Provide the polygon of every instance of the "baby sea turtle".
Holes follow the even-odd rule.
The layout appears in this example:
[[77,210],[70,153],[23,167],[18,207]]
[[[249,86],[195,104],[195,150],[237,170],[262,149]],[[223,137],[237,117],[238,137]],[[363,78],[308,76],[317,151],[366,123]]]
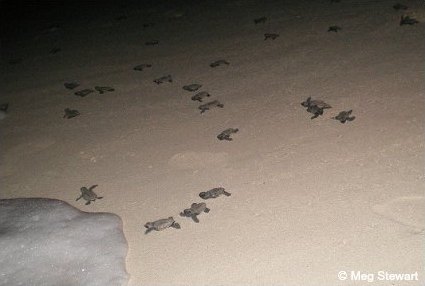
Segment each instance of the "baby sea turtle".
[[254,19],[254,23],[256,24],[263,23],[264,25],[265,21],[266,23],[267,17],[264,16],[259,18]]
[[82,97],[84,97],[93,92],[95,91],[91,89],[83,89],[85,90],[81,90],[74,93],[76,95]]
[[158,45],[159,43],[159,41],[157,40],[152,40],[154,41],[149,41],[145,42],[145,45],[150,46]]
[[170,217],[166,219],[160,219],[153,222],[147,222],[144,226],[147,230],[146,229],[145,234],[147,234],[152,231],[155,230],[157,231],[161,231],[167,228],[172,227],[178,229],[180,229],[181,228],[179,224],[172,218],[174,217]]
[[143,26],[143,28],[147,28],[155,26],[154,25],[154,23],[144,23]]
[[76,199],[76,201],[77,201],[82,198],[87,201],[85,205],[88,205],[92,202],[90,201],[94,201],[97,199],[101,199],[104,197],[98,197],[96,193],[92,190],[98,186],[99,185],[94,185],[89,188],[83,187],[79,190],[81,190],[81,196]]
[[61,51],[61,48],[59,48],[55,47],[57,48],[52,48],[49,53],[51,54],[55,54]]
[[234,139],[230,138],[230,136],[231,134],[236,133],[240,130],[237,128],[229,128],[220,133],[217,137],[220,140],[226,140],[231,141]]
[[331,118],[334,119],[338,120],[342,123],[345,123],[347,121],[353,121],[355,118],[355,116],[350,116],[352,112],[352,110],[348,110],[350,111],[342,111],[336,116]]
[[193,92],[197,90],[203,86],[199,84],[189,84],[191,85],[187,85],[183,86],[183,89],[187,91]]
[[419,21],[413,18],[411,18],[408,16],[401,16],[400,25],[400,26],[405,25],[413,25],[419,23]]
[[265,33],[264,35],[265,39],[263,40],[269,40],[267,39],[275,40],[278,36],[279,38],[279,34],[273,33]]
[[408,8],[408,6],[398,3],[396,4],[392,7],[396,10],[407,10]]
[[328,28],[328,32],[339,32],[337,31],[341,30],[343,29],[339,26],[333,25],[335,26],[331,26]]
[[138,71],[142,71],[146,68],[149,68],[153,66],[150,64],[141,64],[136,66],[133,68],[133,70]]
[[159,85],[160,84],[161,84],[165,82],[171,82],[169,83],[173,82],[172,77],[171,75],[166,75],[168,76],[163,76],[154,80],[153,82],[154,82]]
[[195,101],[203,102],[203,99],[207,97],[210,97],[210,94],[208,92],[204,91],[200,92],[191,97],[192,100]]
[[307,107],[307,112],[314,114],[311,118],[312,120],[320,115],[323,115],[323,110],[326,109],[331,108],[331,106],[323,101],[321,100],[311,100],[311,97],[308,97],[307,100],[301,103],[302,106]]
[[74,110],[67,108],[64,110],[65,114],[63,117],[64,118],[65,118],[69,119],[77,116],[80,115],[80,114],[78,110]]
[[227,61],[223,59],[219,59],[221,60],[218,60],[210,64],[210,67],[214,68],[222,65],[227,65],[231,64]]
[[222,195],[229,196],[231,196],[231,193],[226,192],[224,188],[222,187],[217,187],[205,192],[202,192],[198,195],[203,199],[205,199],[216,198]]
[[206,207],[206,204],[204,203],[193,203],[189,209],[185,209],[184,211],[180,213],[180,216],[185,217],[191,217],[194,222],[199,223],[199,219],[196,216],[204,212],[207,213],[209,213],[210,209]]
[[64,84],[65,88],[70,89],[70,90],[74,89],[80,85],[76,82],[67,82],[65,83]]
[[209,102],[205,104],[199,106],[199,107],[197,108],[201,110],[201,114],[208,110],[210,110],[210,108],[217,107],[222,108],[225,106],[218,101],[219,100],[215,100],[210,102]]
[[95,90],[99,92],[101,94],[105,93],[106,92],[110,92],[115,91],[115,89],[111,87],[105,86],[95,86]]

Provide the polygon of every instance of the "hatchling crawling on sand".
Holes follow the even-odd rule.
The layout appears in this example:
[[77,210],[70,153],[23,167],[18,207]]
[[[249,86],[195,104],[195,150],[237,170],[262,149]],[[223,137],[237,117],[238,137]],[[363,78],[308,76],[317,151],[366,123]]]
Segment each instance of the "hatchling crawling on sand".
[[268,40],[269,39],[274,40],[279,37],[279,34],[273,33],[265,33],[264,36],[265,37],[264,40]]
[[99,94],[102,94],[106,92],[111,92],[115,90],[114,88],[106,86],[95,86],[95,90],[99,92]]
[[210,64],[210,67],[214,68],[222,65],[229,65],[231,64],[227,61],[223,59],[219,59],[221,60],[218,60]]
[[179,224],[175,221],[173,217],[170,217],[166,219],[160,219],[153,222],[147,222],[144,226],[147,230],[146,229],[145,234],[147,234],[152,231],[154,230],[157,231],[161,231],[167,228],[172,227],[176,229],[180,229],[181,228]]
[[189,209],[185,209],[184,211],[180,213],[180,216],[185,217],[191,217],[194,222],[199,223],[199,219],[196,217],[200,214],[204,212],[207,213],[211,210],[208,208],[207,207],[205,203],[193,203]]
[[77,110],[73,110],[69,108],[66,108],[64,111],[65,113],[63,117],[64,118],[69,119],[77,116],[80,115],[79,111]]
[[92,190],[98,186],[99,185],[94,185],[87,189],[86,187],[81,187],[80,192],[81,190],[81,196],[76,199],[76,201],[77,201],[82,198],[86,201],[86,205],[89,205],[93,200],[93,202],[97,199],[101,199],[104,197],[100,197]]
[[78,91],[74,93],[77,96],[84,97],[88,95],[89,94],[94,92],[94,90],[90,89],[85,89]]
[[347,121],[353,121],[355,118],[355,116],[350,116],[352,112],[352,110],[348,110],[350,111],[342,111],[336,116],[331,118],[333,119],[338,120],[342,123],[345,123]]
[[199,106],[199,107],[197,108],[201,110],[201,114],[208,110],[210,110],[210,108],[217,107],[222,108],[225,106],[217,100],[215,100],[210,102],[209,102]]
[[207,97],[210,97],[210,94],[208,92],[204,91],[200,92],[191,97],[192,100],[195,101],[203,102],[203,99]]
[[163,76],[154,80],[155,83],[159,85],[160,84],[161,84],[165,82],[171,82],[169,83],[173,82],[172,77],[171,75],[166,75],[168,76]]
[[191,85],[187,85],[183,86],[183,89],[187,91],[193,92],[197,90],[203,86],[199,84],[189,84]]
[[74,89],[80,85],[76,82],[66,82],[65,84],[64,82],[64,87],[68,89],[72,89],[70,90]]
[[335,26],[331,26],[328,28],[328,32],[339,32],[337,31],[342,30],[342,28],[338,26],[334,25]]
[[133,70],[138,71],[142,71],[147,68],[151,68],[153,66],[150,64],[142,64],[135,66],[133,69]]
[[400,25],[400,26],[405,25],[413,25],[419,23],[419,21],[414,18],[410,18],[409,16],[401,16]]
[[205,192],[202,192],[198,195],[203,199],[205,199],[216,198],[222,195],[229,196],[231,196],[231,193],[226,192],[224,187],[217,187]]
[[231,141],[234,139],[230,138],[231,135],[238,132],[240,130],[237,128],[229,128],[220,133],[217,137],[220,140],[224,140]]
[[259,18],[254,19],[254,23],[257,24],[261,23],[265,23],[267,19],[268,18],[264,16]]
[[311,100],[311,97],[308,97],[307,100],[301,103],[302,106],[307,107],[307,112],[314,114],[311,118],[312,120],[320,115],[323,115],[323,110],[325,109],[332,108],[330,105],[321,100]]

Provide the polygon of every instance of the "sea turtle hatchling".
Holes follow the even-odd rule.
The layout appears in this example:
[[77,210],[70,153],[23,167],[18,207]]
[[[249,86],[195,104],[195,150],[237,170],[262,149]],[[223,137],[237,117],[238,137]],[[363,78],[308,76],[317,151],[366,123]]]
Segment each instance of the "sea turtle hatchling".
[[171,82],[169,83],[173,82],[172,76],[170,75],[166,75],[168,76],[163,76],[154,80],[153,82],[154,82],[159,85],[160,84],[164,83],[165,82]]
[[263,23],[264,25],[265,21],[266,23],[267,17],[263,16],[264,17],[257,18],[253,20],[255,24]]
[[231,135],[238,132],[240,130],[237,128],[229,128],[220,133],[217,137],[220,140],[225,140],[230,141],[234,140],[229,136]]
[[102,94],[106,92],[111,92],[115,91],[115,89],[111,87],[107,86],[95,86],[95,90],[99,92],[99,94]]
[[202,192],[198,195],[203,199],[205,199],[216,198],[222,195],[229,196],[231,196],[231,193],[226,192],[224,187],[217,187],[205,192]]
[[265,33],[264,36],[265,37],[264,40],[268,40],[269,39],[274,40],[279,37],[279,34],[273,33]]
[[352,110],[348,110],[350,111],[342,111],[336,116],[331,118],[333,119],[338,120],[342,123],[345,123],[347,121],[353,121],[355,118],[355,116],[350,116],[352,112]]
[[227,61],[223,59],[219,59],[221,60],[218,60],[210,64],[210,67],[214,68],[222,65],[229,65],[231,64]]
[[204,212],[208,214],[210,210],[211,209],[207,208],[206,204],[202,202],[203,203],[193,203],[189,209],[185,209],[184,211],[180,213],[180,216],[185,217],[191,217],[194,222],[199,223],[199,218],[198,220],[197,216]]
[[199,106],[198,109],[202,110],[201,111],[200,113],[202,114],[206,111],[211,109],[209,108],[217,107],[222,108],[225,106],[217,100],[215,100],[210,102],[209,102]]
[[99,185],[94,185],[89,188],[83,187],[80,188],[81,194],[82,195],[75,200],[77,201],[82,198],[87,201],[85,205],[89,205],[93,200],[93,202],[97,199],[101,199],[104,197],[100,197],[92,190],[98,186]]
[[419,21],[414,18],[410,18],[409,16],[401,16],[400,25],[400,26],[405,25],[413,25],[419,23]]
[[77,116],[80,115],[79,111],[77,110],[73,110],[69,108],[66,108],[64,111],[65,113],[63,117],[64,118],[65,118],[69,119]]
[[71,90],[74,89],[80,85],[76,82],[66,82],[65,84],[64,82],[64,87]]
[[94,92],[94,90],[90,89],[83,89],[85,90],[81,90],[74,93],[77,96],[84,97],[88,95],[89,94]]
[[333,25],[335,26],[331,26],[328,28],[328,32],[339,32],[337,31],[341,30],[343,29],[339,26]]
[[160,219],[153,222],[147,222],[144,226],[147,230],[146,229],[145,234],[147,234],[152,231],[154,231],[152,230],[161,231],[167,228],[172,227],[176,229],[180,229],[181,228],[179,224],[175,221],[173,217],[170,217],[166,219]]
[[196,101],[203,102],[203,99],[207,97],[210,97],[210,94],[208,92],[204,91],[200,92],[191,97],[191,100]]
[[326,109],[331,108],[331,106],[323,101],[321,100],[311,100],[311,97],[308,97],[307,100],[301,103],[302,106],[307,107],[307,112],[314,114],[311,118],[312,120],[320,115],[323,115],[323,110]]
[[142,64],[135,66],[133,69],[133,70],[138,71],[142,71],[146,68],[150,68],[153,66],[150,64]]
[[145,42],[145,45],[150,46],[158,45],[159,43],[159,41],[157,40],[152,40],[154,41],[149,41]]
[[182,87],[184,90],[188,91],[193,92],[197,90],[203,86],[199,84],[189,84],[191,85],[186,85]]

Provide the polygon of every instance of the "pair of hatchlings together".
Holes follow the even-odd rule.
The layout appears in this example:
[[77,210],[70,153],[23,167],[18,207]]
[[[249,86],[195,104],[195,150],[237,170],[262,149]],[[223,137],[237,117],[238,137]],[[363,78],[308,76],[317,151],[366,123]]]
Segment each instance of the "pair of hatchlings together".
[[[302,106],[307,108],[306,111],[313,114],[314,115],[310,118],[312,119],[316,118],[320,115],[324,115],[323,114],[324,109],[328,109],[333,107],[321,100],[312,100],[309,96],[305,101],[301,103]],[[349,111],[342,111],[336,116],[331,118],[340,121],[341,123],[345,123],[347,121],[352,121],[356,118],[355,116],[351,116],[352,110],[347,110]]]
[[[146,228],[145,235],[154,230],[158,232],[171,227],[177,229],[181,228],[180,224],[175,221],[173,217],[169,217],[164,219],[160,219],[152,222],[148,222],[143,226]],[[209,213],[210,210],[203,201],[202,203],[193,203],[190,208],[183,210],[180,214],[180,216],[185,217],[190,217],[194,222],[199,223],[198,215],[202,213]],[[203,199],[207,199],[216,198],[222,195],[231,196],[231,193],[227,192],[224,188],[218,187],[205,192],[202,192],[198,195]]]

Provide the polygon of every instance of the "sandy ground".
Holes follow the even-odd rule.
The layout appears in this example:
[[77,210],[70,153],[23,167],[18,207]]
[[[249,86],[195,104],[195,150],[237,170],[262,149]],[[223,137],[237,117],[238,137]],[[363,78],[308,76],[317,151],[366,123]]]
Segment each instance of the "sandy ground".
[[[413,26],[398,26],[402,12],[393,10],[391,1],[345,1],[340,3],[287,1],[230,1],[184,4],[130,5],[73,8],[61,14],[51,14],[27,28],[9,34],[2,46],[0,103],[9,102],[9,116],[0,122],[1,138],[1,198],[42,197],[61,199],[85,211],[115,213],[122,217],[129,246],[127,269],[131,277],[130,285],[354,285],[355,281],[339,281],[337,275],[339,271],[410,273],[418,272],[419,281],[357,281],[356,285],[425,285],[425,233],[424,116],[425,10],[421,1],[402,1],[410,8],[405,12],[422,22]],[[200,216],[200,224],[178,216],[179,212],[200,200],[197,193],[220,185],[233,195],[206,202],[212,212]],[[197,82],[225,107],[199,115],[198,105],[181,86]],[[64,88],[63,83],[72,80],[80,82],[80,89],[105,85],[115,87],[115,92],[81,98]],[[144,235],[144,222],[174,215],[183,227]],[[309,96],[322,99],[334,106],[314,121],[299,103]],[[88,206],[76,200],[80,187],[98,184],[97,193],[105,197]],[[231,143],[216,140],[217,134],[229,127],[240,128]],[[340,111],[353,109],[354,121],[343,124],[330,119]],[[71,119],[62,119],[66,107],[80,110],[81,116]],[[174,77],[174,83],[154,84],[153,79],[169,74]],[[230,65],[211,69],[208,64],[223,57]],[[153,67],[142,72],[132,71],[133,66],[149,62]],[[264,41],[263,33],[280,33],[275,41]],[[343,27],[337,34],[326,32],[331,24]],[[254,25],[253,18],[268,16],[267,23]],[[150,40],[159,40],[159,46],[144,46]],[[59,25],[59,31],[47,30],[50,25]],[[142,24],[152,22],[156,26],[143,29]],[[62,50],[55,54],[48,54],[55,46]],[[8,64],[14,58],[22,58],[18,64]],[[116,20],[122,14],[128,18]]]

